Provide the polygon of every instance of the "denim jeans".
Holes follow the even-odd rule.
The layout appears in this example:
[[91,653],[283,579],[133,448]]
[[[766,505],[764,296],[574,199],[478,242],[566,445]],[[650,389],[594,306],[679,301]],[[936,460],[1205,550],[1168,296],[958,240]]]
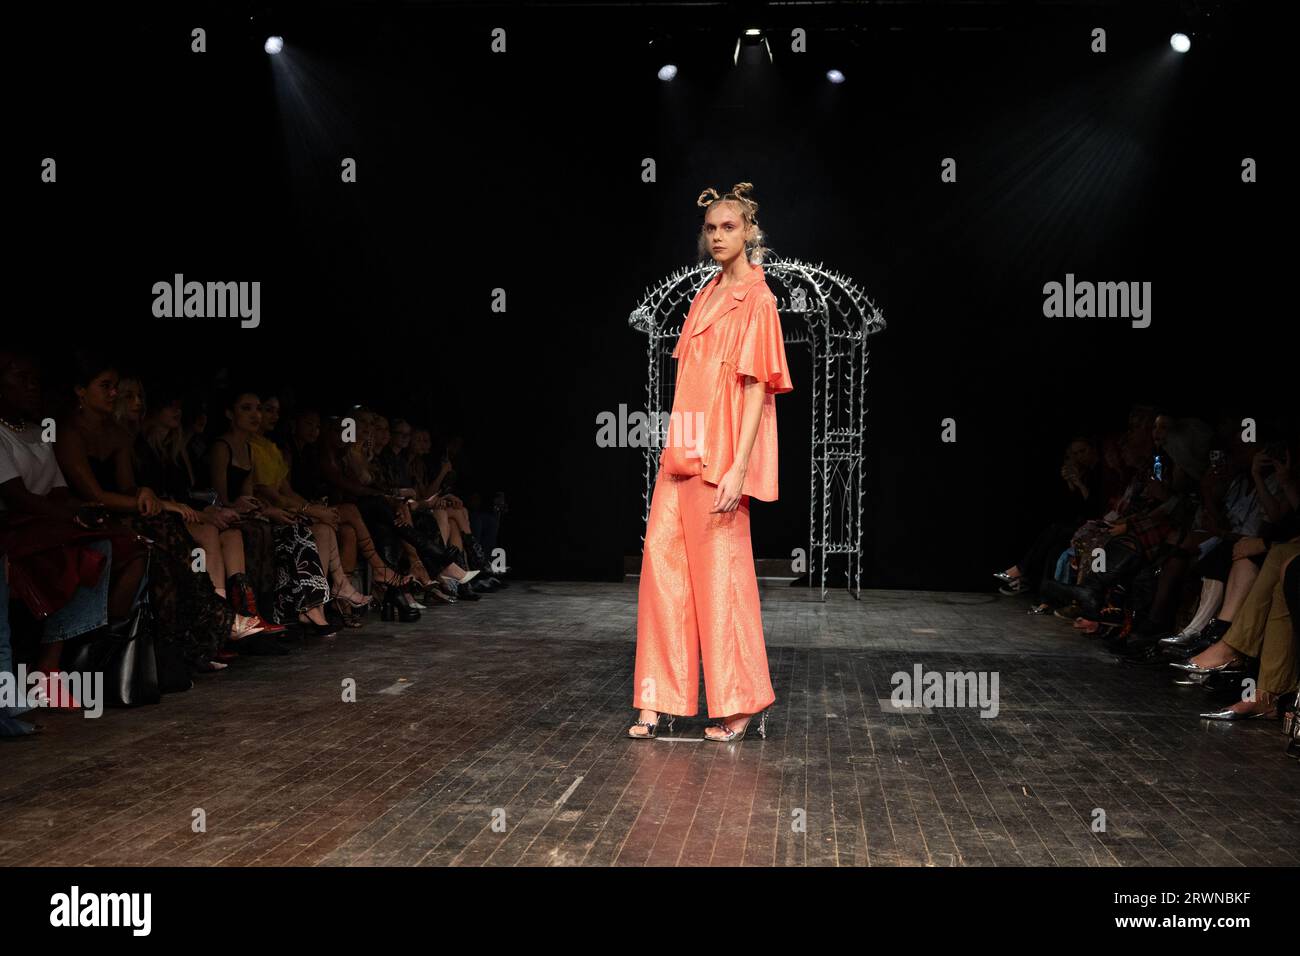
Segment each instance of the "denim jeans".
[[111,544],[106,539],[84,542],[105,556],[105,563],[98,582],[92,587],[78,586],[70,601],[46,619],[41,644],[48,644],[65,641],[104,626],[108,623],[107,605],[111,562]]
[[1072,547],[1064,550],[1059,557],[1055,566],[1054,580],[1063,584],[1068,584],[1073,583],[1072,571],[1070,567],[1070,560],[1074,555],[1074,550]]
[[[8,614],[10,594],[7,578],[7,562],[4,556],[0,554],[0,673],[9,674],[11,680],[16,680],[11,642],[11,633]],[[31,710],[31,706],[11,707],[0,707],[0,718],[13,717]]]

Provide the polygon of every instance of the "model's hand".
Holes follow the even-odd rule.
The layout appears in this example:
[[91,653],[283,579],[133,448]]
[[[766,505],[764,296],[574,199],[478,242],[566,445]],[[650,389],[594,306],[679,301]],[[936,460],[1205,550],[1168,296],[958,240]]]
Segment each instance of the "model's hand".
[[724,513],[734,511],[738,506],[746,470],[743,466],[733,465],[726,473],[718,484],[712,509],[710,513]]
[[272,522],[281,525],[291,525],[295,523],[295,518],[282,509],[277,507],[266,507],[261,510],[261,514]]
[[180,503],[169,501],[162,501],[161,503],[164,510],[173,513],[179,514],[184,521],[188,524],[192,524],[197,523],[201,520],[199,514],[193,509],[186,505]]
[[137,509],[142,516],[153,517],[161,513],[163,509],[161,502],[149,487],[141,487],[137,494]]

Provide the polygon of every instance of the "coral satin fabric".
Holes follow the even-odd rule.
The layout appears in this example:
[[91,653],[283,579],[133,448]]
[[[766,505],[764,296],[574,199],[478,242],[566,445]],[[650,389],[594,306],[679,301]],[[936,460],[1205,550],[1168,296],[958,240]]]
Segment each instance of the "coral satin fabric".
[[693,717],[698,709],[700,663],[702,658],[708,717],[717,718],[761,711],[775,700],[769,673],[750,535],[749,499],[745,496],[732,512],[709,513],[716,490],[700,476],[673,475],[660,470],[654,487],[644,546],[638,598],[633,708]]
[[714,293],[722,277],[721,271],[696,294],[672,356],[678,359],[676,391],[665,446],[661,454],[662,468],[672,475],[698,475],[715,487],[735,461],[743,416],[744,376],[752,376],[765,385],[760,421],[740,493],[765,501],[778,500],[778,454],[775,394],[793,391],[774,294],[766,284],[761,266],[753,266],[743,281]]

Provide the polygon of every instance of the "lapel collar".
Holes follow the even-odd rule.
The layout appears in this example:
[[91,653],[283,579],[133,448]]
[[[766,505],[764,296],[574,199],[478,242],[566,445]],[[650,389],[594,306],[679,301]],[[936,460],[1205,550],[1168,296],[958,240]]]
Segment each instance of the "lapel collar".
[[[738,284],[722,291],[726,298],[722,303],[712,303],[712,315],[700,315],[695,318],[695,323],[690,330],[689,337],[693,337],[703,331],[738,307],[749,293],[765,277],[760,265],[752,265],[750,273]],[[720,269],[709,284],[709,293],[720,283],[722,274]],[[700,310],[704,310],[704,299],[701,299]]]

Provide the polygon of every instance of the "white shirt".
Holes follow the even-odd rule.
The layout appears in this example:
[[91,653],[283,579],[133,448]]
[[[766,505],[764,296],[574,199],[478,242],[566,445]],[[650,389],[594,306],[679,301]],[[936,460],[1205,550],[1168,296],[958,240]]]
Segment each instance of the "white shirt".
[[[53,488],[66,487],[66,482],[56,461],[53,444],[41,441],[41,428],[33,424],[21,433],[0,424],[0,485],[15,478],[21,478],[28,492],[41,496],[48,494]],[[0,499],[0,511],[6,507]]]

